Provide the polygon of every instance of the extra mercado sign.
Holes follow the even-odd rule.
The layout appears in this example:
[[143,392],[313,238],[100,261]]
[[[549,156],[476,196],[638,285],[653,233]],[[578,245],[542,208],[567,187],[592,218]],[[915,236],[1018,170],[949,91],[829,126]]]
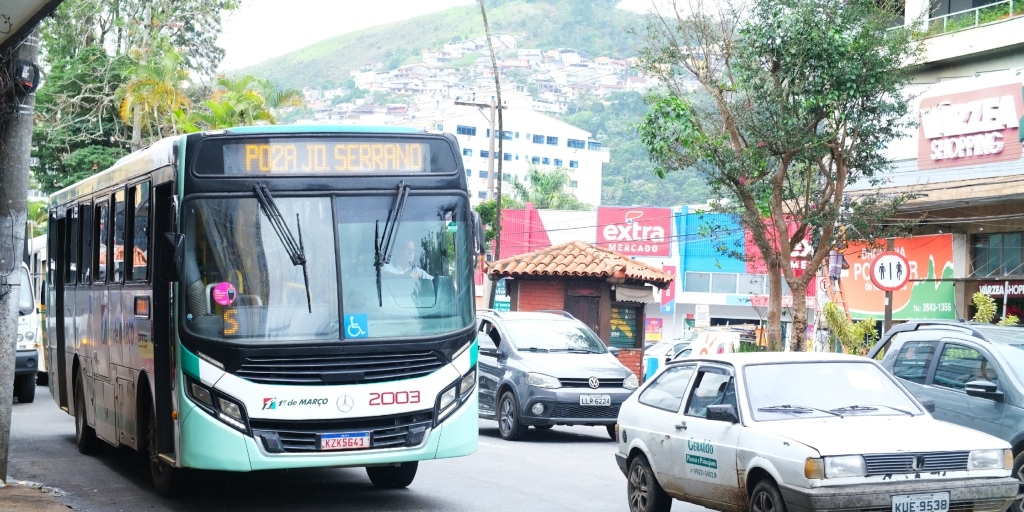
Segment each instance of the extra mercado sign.
[[598,246],[629,256],[671,256],[670,240],[672,219],[672,210],[668,208],[641,208],[599,207],[597,211],[598,220],[596,241]]
[[920,120],[918,150],[918,169],[936,169],[1016,160],[1021,157],[1022,147],[1018,140],[1018,125],[1024,104],[1021,93],[1021,83],[1000,85],[962,92],[947,92],[940,94],[929,94],[920,101]]

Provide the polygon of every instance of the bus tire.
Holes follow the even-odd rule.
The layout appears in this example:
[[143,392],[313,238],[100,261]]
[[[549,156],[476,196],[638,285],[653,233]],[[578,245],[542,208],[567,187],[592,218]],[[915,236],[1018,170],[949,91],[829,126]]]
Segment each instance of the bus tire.
[[95,429],[87,424],[86,403],[84,395],[84,377],[80,376],[78,384],[75,388],[75,415],[76,439],[79,452],[83,454],[89,455],[97,453],[100,447],[99,440],[96,436]]
[[146,448],[152,481],[157,494],[164,497],[176,497],[182,489],[183,470],[170,465],[158,456],[156,430],[155,407],[150,406],[148,420],[146,428]]
[[20,403],[30,403],[34,402],[36,387],[34,375],[29,374],[17,377],[20,382],[17,391],[17,397]]
[[38,372],[36,379],[36,384],[42,386],[48,386],[48,372]]
[[396,466],[389,466],[367,467],[366,472],[371,482],[375,487],[391,489],[404,488],[409,486],[414,479],[418,468],[418,462],[406,462]]

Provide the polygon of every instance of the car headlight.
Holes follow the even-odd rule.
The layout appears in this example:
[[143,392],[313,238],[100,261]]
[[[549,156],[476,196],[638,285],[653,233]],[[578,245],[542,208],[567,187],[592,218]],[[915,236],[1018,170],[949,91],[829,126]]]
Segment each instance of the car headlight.
[[535,387],[553,389],[562,387],[560,381],[556,378],[548,375],[537,373],[527,373],[528,380],[528,384]]
[[824,478],[862,477],[867,475],[866,464],[864,458],[859,455],[853,455],[849,456],[829,457],[824,458]]
[[1012,469],[1012,452],[1009,450],[975,450],[970,452],[967,466],[969,470],[1002,469]]
[[636,375],[631,374],[624,380],[623,385],[624,389],[634,390],[638,388],[639,382]]
[[30,341],[34,340],[35,338],[35,333],[31,331],[30,331],[25,334],[25,340]]

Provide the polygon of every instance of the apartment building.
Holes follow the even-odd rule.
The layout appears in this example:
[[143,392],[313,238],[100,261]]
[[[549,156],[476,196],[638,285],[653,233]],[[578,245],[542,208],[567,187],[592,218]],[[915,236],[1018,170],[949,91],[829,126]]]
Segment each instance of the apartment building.
[[[603,164],[609,163],[609,152],[586,131],[539,112],[526,108],[507,108],[503,114],[503,153],[494,157],[501,160],[505,180],[523,180],[530,165],[542,170],[549,170],[561,167],[570,171],[570,190],[583,201],[596,207],[600,204]],[[486,112],[472,107],[456,106],[446,110],[438,119],[436,128],[456,135],[463,152],[463,159],[469,181],[470,193],[475,204],[489,198],[488,189],[490,146],[490,126]],[[497,153],[497,139],[494,146]]]

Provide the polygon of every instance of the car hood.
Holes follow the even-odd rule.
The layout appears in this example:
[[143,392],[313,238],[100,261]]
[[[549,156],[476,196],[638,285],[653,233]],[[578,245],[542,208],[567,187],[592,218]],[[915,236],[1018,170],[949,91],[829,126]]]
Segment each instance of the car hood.
[[957,451],[980,449],[1005,449],[1011,447],[1005,441],[978,431],[936,420],[928,416],[849,416],[840,417],[783,420],[752,423],[753,428],[795,441],[815,449],[823,456],[857,454],[899,452]]
[[521,353],[522,361],[531,371],[545,374],[559,378],[587,378],[591,377],[606,378],[625,378],[633,373],[626,368],[613,356],[609,354],[555,353]]

